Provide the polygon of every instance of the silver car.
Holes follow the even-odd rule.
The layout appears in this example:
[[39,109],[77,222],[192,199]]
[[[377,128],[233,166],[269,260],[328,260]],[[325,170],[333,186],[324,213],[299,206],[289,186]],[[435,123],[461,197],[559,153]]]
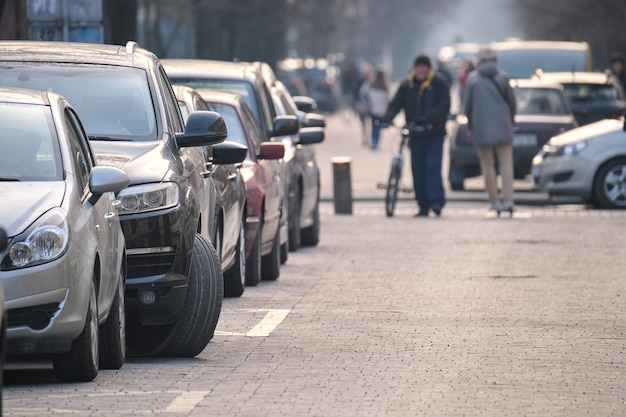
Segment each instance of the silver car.
[[607,119],[574,129],[553,137],[533,159],[531,174],[536,187],[554,196],[578,196],[598,207],[616,209],[626,209],[626,133],[624,129],[624,120]]
[[89,381],[95,378],[99,369],[118,369],[125,362],[125,318],[124,307],[125,243],[117,214],[115,193],[126,187],[130,179],[118,168],[97,166],[82,126],[74,110],[64,98],[52,93],[27,90],[0,88],[0,191],[6,204],[0,205],[0,220],[9,238],[8,247],[0,253],[0,274],[5,294],[5,305],[8,316],[7,339],[7,353],[14,355],[49,355],[53,358],[54,377],[63,381]]

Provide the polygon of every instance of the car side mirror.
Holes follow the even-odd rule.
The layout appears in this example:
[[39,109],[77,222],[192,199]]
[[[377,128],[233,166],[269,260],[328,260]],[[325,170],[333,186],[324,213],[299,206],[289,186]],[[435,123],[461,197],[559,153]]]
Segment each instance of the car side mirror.
[[212,149],[213,153],[212,162],[217,165],[224,165],[240,163],[247,158],[248,149],[247,147],[237,143],[228,141],[214,145]]
[[6,231],[3,229],[5,228],[0,228],[0,251],[4,251],[6,248],[8,244],[8,237]]
[[321,128],[325,128],[326,126],[325,120],[325,116],[315,113],[306,113],[304,118],[303,127],[310,128],[314,127]]
[[305,96],[294,96],[293,99],[296,105],[297,109],[306,113],[312,112],[317,109],[317,102],[313,98]]
[[284,157],[285,149],[283,143],[273,142],[262,142],[261,145],[260,153],[258,156],[259,159],[276,160],[280,159]]
[[274,125],[270,137],[288,136],[297,134],[300,128],[300,124],[296,115],[283,115],[281,116],[277,116],[274,120]]
[[127,187],[130,181],[130,179],[124,171],[118,168],[106,166],[95,166],[91,171],[89,179],[89,188],[91,193],[95,195],[101,195],[107,192],[111,192],[116,193]]
[[299,135],[299,139],[298,144],[304,145],[308,145],[315,144],[323,142],[325,138],[325,134],[323,128],[313,127],[305,128],[300,129]]
[[205,146],[212,145],[223,142],[227,136],[227,129],[225,121],[219,113],[208,111],[196,111],[189,114],[186,124],[184,133],[176,135],[179,147]]

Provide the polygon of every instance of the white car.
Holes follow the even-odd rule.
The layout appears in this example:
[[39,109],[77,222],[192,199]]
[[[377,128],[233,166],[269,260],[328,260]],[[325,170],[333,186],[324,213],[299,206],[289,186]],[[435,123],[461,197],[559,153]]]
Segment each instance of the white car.
[[87,137],[76,113],[64,98],[54,93],[29,90],[0,88],[0,191],[6,204],[0,205],[0,221],[8,237],[8,247],[0,252],[0,275],[3,286],[7,316],[7,353],[14,355],[46,355],[52,359],[55,378],[64,381],[89,381],[95,378],[99,369],[119,369],[125,361],[125,242],[116,208],[118,203],[115,194],[128,185],[129,177],[120,169],[96,165]]
[[537,189],[546,190],[551,196],[578,196],[600,208],[626,209],[626,139],[625,122],[623,118],[618,120],[608,119],[574,129],[553,137],[533,159],[531,176]]

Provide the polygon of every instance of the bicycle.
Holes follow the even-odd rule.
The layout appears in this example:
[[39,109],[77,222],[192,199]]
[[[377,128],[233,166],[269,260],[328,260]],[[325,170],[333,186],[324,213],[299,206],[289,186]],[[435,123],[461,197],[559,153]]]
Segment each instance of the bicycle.
[[[398,152],[394,154],[392,158],[391,167],[386,189],[385,204],[385,208],[387,217],[392,217],[394,212],[398,197],[398,192],[401,191],[411,192],[413,190],[400,189],[400,182],[404,161],[404,149],[412,132],[425,132],[429,127],[410,123],[400,129],[401,139]],[[382,127],[395,126],[390,124]]]

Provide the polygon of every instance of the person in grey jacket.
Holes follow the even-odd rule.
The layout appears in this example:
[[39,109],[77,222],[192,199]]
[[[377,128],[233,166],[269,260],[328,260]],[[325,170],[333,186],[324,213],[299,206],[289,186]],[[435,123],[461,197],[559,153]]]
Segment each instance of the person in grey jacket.
[[[512,146],[514,134],[513,129],[516,110],[516,100],[507,75],[498,69],[496,52],[488,48],[483,48],[478,55],[478,64],[476,70],[471,73],[467,81],[464,102],[464,111],[468,119],[468,133],[473,139],[476,144],[490,204],[488,209],[499,213],[504,210],[512,213],[514,209],[513,180],[513,150]],[[494,155],[497,155],[502,184],[502,195],[501,200],[498,194]]]

